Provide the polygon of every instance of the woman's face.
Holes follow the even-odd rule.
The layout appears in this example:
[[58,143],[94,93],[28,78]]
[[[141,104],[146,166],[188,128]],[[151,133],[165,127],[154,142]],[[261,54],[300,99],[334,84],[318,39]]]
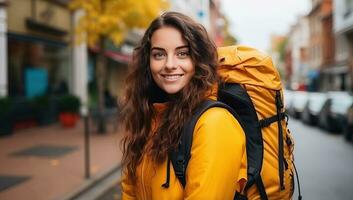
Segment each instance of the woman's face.
[[174,94],[178,92],[186,86],[190,81],[195,72],[195,67],[192,60],[190,56],[190,51],[189,47],[187,43],[183,38],[179,30],[173,27],[168,26],[164,26],[154,32],[151,38],[150,65],[152,76],[156,84],[163,90],[169,94]]

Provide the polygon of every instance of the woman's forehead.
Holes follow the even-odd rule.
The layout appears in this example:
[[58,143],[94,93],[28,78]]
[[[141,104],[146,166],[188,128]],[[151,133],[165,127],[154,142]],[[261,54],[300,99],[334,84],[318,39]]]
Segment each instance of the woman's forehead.
[[171,48],[173,49],[181,46],[185,46],[188,44],[186,40],[184,38],[182,34],[177,28],[170,26],[163,26],[155,31],[152,35],[151,40],[151,48],[155,47],[162,48]]

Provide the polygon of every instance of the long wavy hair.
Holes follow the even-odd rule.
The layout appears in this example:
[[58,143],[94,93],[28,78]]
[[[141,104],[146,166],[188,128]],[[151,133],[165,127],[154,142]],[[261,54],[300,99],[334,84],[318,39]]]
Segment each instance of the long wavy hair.
[[[202,25],[197,23],[189,17],[176,12],[166,12],[154,20],[146,31],[139,45],[134,51],[132,61],[129,66],[130,72],[126,80],[126,88],[121,115],[123,127],[126,132],[126,136],[122,139],[123,151],[123,158],[122,163],[130,179],[135,183],[136,179],[135,170],[142,159],[143,151],[149,137],[152,139],[152,144],[149,152],[153,160],[157,163],[162,163],[166,158],[169,151],[177,147],[183,125],[191,116],[197,105],[205,99],[207,94],[218,79],[216,72],[217,58],[217,53],[216,48],[213,42],[209,37],[205,29]],[[191,58],[195,67],[195,73],[188,84],[180,91],[177,94],[169,95],[156,86],[151,74],[150,67],[151,37],[155,31],[166,26],[173,27],[180,31],[183,37],[188,44]],[[167,107],[163,113],[156,132],[151,138],[152,121],[156,116],[153,103],[162,101],[166,101]]]

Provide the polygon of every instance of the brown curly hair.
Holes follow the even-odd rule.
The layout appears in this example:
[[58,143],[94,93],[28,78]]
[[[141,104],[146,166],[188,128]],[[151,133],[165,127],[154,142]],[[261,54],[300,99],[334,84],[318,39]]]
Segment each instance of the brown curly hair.
[[[218,79],[216,72],[217,58],[217,53],[216,48],[213,42],[209,37],[205,29],[202,25],[197,23],[189,17],[176,12],[166,12],[154,20],[146,31],[139,45],[134,51],[132,61],[129,67],[131,71],[126,80],[126,92],[123,101],[123,105],[121,115],[122,122],[127,134],[122,141],[123,149],[123,165],[129,178],[134,182],[136,181],[135,171],[137,166],[141,162],[144,148],[151,131],[152,121],[156,114],[154,110],[153,103],[166,100],[168,105],[163,114],[156,133],[152,138],[151,157],[157,163],[161,163],[167,158],[168,152],[176,147],[178,143],[183,125],[191,116],[197,105],[205,99],[207,94]],[[151,38],[153,33],[158,29],[165,26],[173,27],[180,31],[188,45],[190,50],[190,55],[195,67],[195,73],[188,85],[176,94],[169,96],[155,84],[150,71],[150,65]]]

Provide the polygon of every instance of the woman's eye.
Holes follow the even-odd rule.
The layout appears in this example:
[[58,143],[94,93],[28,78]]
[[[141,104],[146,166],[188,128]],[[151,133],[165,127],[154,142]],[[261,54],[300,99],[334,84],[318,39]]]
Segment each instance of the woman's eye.
[[157,59],[158,60],[163,59],[165,56],[165,54],[161,52],[157,52],[152,54],[153,58]]
[[187,51],[182,51],[178,53],[177,56],[181,58],[185,58],[189,56],[189,52]]

